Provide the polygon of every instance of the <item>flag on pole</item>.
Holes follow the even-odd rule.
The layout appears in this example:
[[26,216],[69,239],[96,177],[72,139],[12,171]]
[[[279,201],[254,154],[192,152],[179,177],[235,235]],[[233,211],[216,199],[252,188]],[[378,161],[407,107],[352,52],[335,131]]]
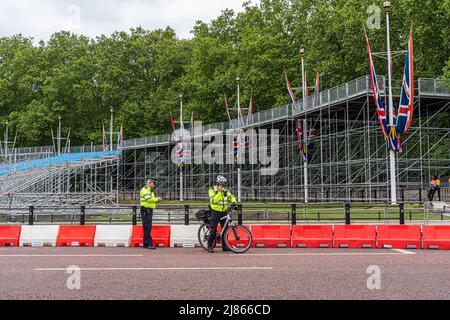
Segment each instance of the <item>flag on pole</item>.
[[191,138],[194,137],[195,123],[194,112],[192,112],[191,117],[190,128],[190,132]]
[[302,129],[299,118],[298,120],[297,118],[296,123],[297,141],[297,151],[300,152],[302,151]]
[[308,152],[307,148],[306,133],[303,129],[300,118],[299,120],[298,118],[296,121],[297,142],[297,151],[301,154],[304,161],[308,160],[307,159],[307,152]]
[[239,145],[238,137],[236,136],[234,136],[233,139],[233,148],[234,162],[237,167],[238,165],[238,161]]
[[224,93],[225,103],[226,111],[227,113],[231,128],[233,129],[234,128],[233,123],[231,117],[228,101],[227,97]]
[[170,119],[172,127],[174,132],[176,132],[177,128],[176,130],[176,125],[172,114],[170,111]]
[[253,100],[251,95],[249,107],[249,112],[247,116],[247,118],[246,125],[249,126],[252,124],[253,116]]
[[240,101],[237,102],[238,106],[238,123],[240,128],[243,128],[245,126],[244,119],[241,106],[240,103]]
[[317,107],[319,104],[320,85],[320,73],[318,72],[316,76],[315,90],[314,97],[314,107]]
[[123,146],[123,125],[122,125],[118,134],[118,150],[122,148]]
[[296,99],[290,83],[288,79],[287,73],[285,71],[285,80],[288,91],[290,97],[292,109],[292,112],[293,114],[296,113],[297,109],[296,103]]
[[181,141],[177,143],[176,150],[177,157],[182,159],[184,156],[184,151],[183,144]]
[[108,148],[108,146],[106,140],[106,133],[104,124],[102,121],[102,140],[103,152],[106,152]]
[[175,135],[176,143],[176,154],[178,158],[183,158],[184,152],[183,143],[181,139],[176,134],[176,125],[172,114],[170,111],[170,119],[173,130]]
[[[253,123],[253,99],[251,95],[249,106],[249,111],[247,116],[246,125],[249,126]],[[249,148],[250,146],[250,137],[246,135],[245,138],[245,148]]]
[[305,81],[303,88],[303,93],[305,100],[306,105],[302,107],[305,109],[303,110],[307,110],[308,106],[308,95],[307,74],[305,70],[305,77],[304,81]]
[[378,116],[380,124],[383,134],[386,140],[388,140],[390,136],[387,122],[386,111],[383,104],[380,91],[374,66],[369,40],[365,31],[366,48],[367,47],[369,62],[370,72],[371,84]]
[[409,130],[411,126],[414,110],[414,62],[413,43],[412,30],[409,35],[408,48],[406,58],[404,74],[401,93],[400,97],[400,101],[396,125],[396,131],[401,134],[406,134]]

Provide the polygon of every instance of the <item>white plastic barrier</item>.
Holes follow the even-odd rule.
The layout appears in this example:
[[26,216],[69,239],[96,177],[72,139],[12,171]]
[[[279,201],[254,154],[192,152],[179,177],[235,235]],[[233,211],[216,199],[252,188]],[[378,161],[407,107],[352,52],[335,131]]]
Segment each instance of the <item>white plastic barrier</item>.
[[189,226],[175,225],[171,225],[171,232],[170,247],[177,247],[192,248],[200,245],[198,238],[198,231],[200,226],[195,225]]
[[41,226],[32,226],[24,225],[21,229],[20,242],[19,244],[21,247],[26,246],[38,247],[47,246],[56,246],[56,243],[59,231],[59,225]]
[[129,247],[132,234],[132,226],[122,225],[114,226],[116,225],[98,225],[96,228],[96,232],[94,240],[94,247],[104,246],[105,247]]

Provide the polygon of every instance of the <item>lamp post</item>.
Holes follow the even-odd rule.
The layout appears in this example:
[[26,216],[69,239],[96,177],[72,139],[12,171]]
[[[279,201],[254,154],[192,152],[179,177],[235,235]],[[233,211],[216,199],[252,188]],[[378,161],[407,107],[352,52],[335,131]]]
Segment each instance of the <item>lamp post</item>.
[[[240,121],[238,121],[238,155],[237,159],[238,167],[238,202],[241,203],[242,193],[241,194],[242,178],[242,171],[240,165],[240,158],[241,154],[240,150],[241,146],[241,130],[242,130]],[[238,105],[238,118],[239,120],[241,116],[240,99],[240,81],[241,79],[239,75],[236,77],[237,89],[237,93],[238,99],[237,97]]]
[[[389,129],[391,130],[394,125],[394,110],[393,106],[392,83],[392,57],[390,41],[390,26],[389,13],[391,9],[391,4],[389,1],[385,1],[383,5],[386,13],[387,44],[388,68],[388,90],[389,98],[388,96],[389,106]],[[397,195],[396,191],[397,187],[396,174],[396,155],[394,150],[390,150],[390,161],[391,195],[391,200],[393,205],[397,204]]]
[[[301,45],[300,50],[301,59],[302,65],[302,78],[303,104],[302,102],[303,106],[305,112],[307,108],[306,103],[307,89],[307,85],[305,80],[304,57],[305,53],[305,49],[304,45]],[[307,205],[309,196],[308,191],[308,168],[307,153],[302,156],[304,157],[303,161],[304,173],[304,191],[305,205],[306,203]],[[305,118],[303,121],[303,144],[307,144],[307,138],[308,130],[307,125],[306,112],[305,114]],[[306,150],[304,149],[303,153]]]
[[184,151],[185,153],[184,146],[184,135],[183,114],[183,94],[179,94],[180,102],[180,121],[181,141],[181,145],[183,152],[180,169],[180,201],[183,202],[184,200],[184,181],[183,176],[184,162]]

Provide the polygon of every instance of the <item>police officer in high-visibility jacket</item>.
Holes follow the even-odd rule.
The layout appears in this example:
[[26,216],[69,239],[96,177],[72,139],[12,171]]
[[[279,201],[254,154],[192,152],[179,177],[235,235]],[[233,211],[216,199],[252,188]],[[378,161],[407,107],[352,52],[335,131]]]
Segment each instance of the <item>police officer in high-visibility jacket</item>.
[[[228,207],[229,209],[230,204],[237,204],[236,198],[232,195],[230,191],[226,190],[225,188],[227,184],[227,179],[222,176],[218,176],[216,185],[209,190],[210,205],[211,211],[210,225],[211,229],[210,235],[208,241],[208,253],[214,253],[214,242],[216,241],[217,233],[217,227],[220,222],[223,229],[226,220],[220,220],[227,215]],[[223,243],[223,249],[224,251],[228,250]]]
[[157,183],[157,178],[149,177],[147,181],[147,185],[141,190],[140,195],[141,214],[143,226],[144,236],[144,248],[153,250],[156,249],[153,245],[151,234],[152,226],[153,214],[153,210],[155,209],[158,202],[162,201],[162,198],[156,197],[153,191]]
[[439,176],[437,176],[436,179],[436,189],[438,194],[438,198],[440,202],[441,200],[441,180]]

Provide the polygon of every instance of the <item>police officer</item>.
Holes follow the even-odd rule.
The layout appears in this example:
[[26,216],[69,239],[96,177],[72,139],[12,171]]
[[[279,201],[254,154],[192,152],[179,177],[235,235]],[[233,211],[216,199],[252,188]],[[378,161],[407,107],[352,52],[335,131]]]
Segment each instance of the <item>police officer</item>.
[[436,189],[438,194],[438,198],[440,202],[441,200],[441,180],[439,176],[437,176],[436,179]]
[[[222,176],[217,176],[216,186],[215,186],[209,190],[210,205],[211,211],[210,225],[211,229],[210,235],[208,241],[208,253],[214,253],[214,242],[216,241],[217,233],[217,227],[220,221],[222,228],[224,228],[225,220],[220,220],[226,216],[230,203],[237,204],[236,198],[232,195],[230,191],[226,190],[225,188],[227,184],[227,179]],[[223,250],[225,251],[229,250],[227,249],[222,240]]]
[[430,184],[430,191],[428,195],[429,200],[431,203],[434,199],[435,194],[437,190],[437,177],[435,176],[433,176],[431,181]]
[[147,181],[147,185],[141,190],[140,195],[141,214],[143,226],[144,234],[144,248],[153,250],[157,249],[153,245],[151,234],[153,215],[153,210],[155,209],[158,202],[162,201],[162,198],[157,198],[153,190],[156,186],[158,180],[150,176]]

